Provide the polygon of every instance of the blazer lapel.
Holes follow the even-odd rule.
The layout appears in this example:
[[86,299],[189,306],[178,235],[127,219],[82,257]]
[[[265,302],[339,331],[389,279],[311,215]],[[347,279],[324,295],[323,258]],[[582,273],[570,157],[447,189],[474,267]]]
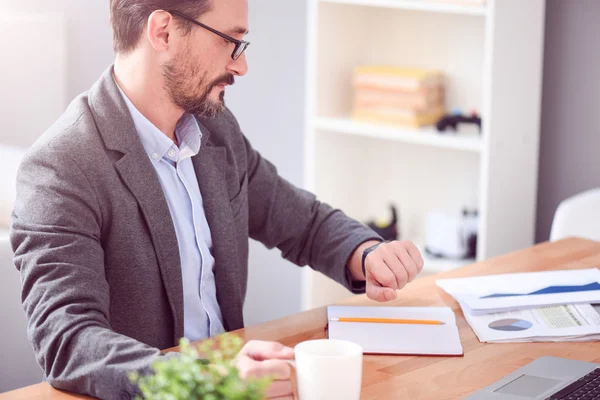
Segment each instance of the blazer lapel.
[[149,231],[156,253],[164,286],[174,318],[174,330],[175,340],[184,336],[184,312],[183,289],[180,256],[178,248],[178,243],[171,215],[158,178],[152,165],[143,149],[137,149],[140,151],[133,150],[123,156],[116,164],[116,168],[123,181],[136,199],[148,226]]
[[[163,283],[173,316],[174,336],[176,340],[184,336],[183,291],[181,265],[177,239],[169,208],[158,178],[138,136],[131,117],[112,75],[112,66],[104,74],[90,91],[89,98],[90,108],[107,149],[122,153],[124,155],[114,164],[124,183],[136,199],[146,222],[157,257]],[[148,295],[158,295],[153,293]]]
[[[225,173],[226,149],[222,147],[212,147],[205,139],[205,134],[201,149],[198,155],[193,158],[194,167],[203,199],[205,212],[213,240],[213,255],[215,259],[215,268],[214,272],[216,285],[217,297],[224,321],[224,327],[229,331],[231,326],[238,326],[243,319],[243,311],[241,306],[243,302],[242,295],[235,283],[237,278],[236,270],[237,256],[237,247],[235,237],[235,229],[233,216],[226,187]],[[201,125],[203,132],[207,132],[205,127]]]

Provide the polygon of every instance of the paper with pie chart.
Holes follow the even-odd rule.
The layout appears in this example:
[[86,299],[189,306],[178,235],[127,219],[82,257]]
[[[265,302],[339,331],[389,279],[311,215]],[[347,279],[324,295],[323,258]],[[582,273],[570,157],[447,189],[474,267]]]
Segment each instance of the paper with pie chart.
[[600,305],[583,304],[550,306],[481,315],[472,315],[465,313],[465,317],[481,342],[543,342],[566,341],[585,341],[600,340]]

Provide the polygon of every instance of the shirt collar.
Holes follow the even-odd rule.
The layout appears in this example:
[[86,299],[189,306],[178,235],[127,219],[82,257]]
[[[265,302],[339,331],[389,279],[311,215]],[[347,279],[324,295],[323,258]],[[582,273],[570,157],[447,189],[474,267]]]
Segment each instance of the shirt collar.
[[174,142],[170,139],[142,114],[133,104],[123,91],[115,80],[121,94],[133,119],[134,125],[146,152],[153,162],[158,162],[167,155],[170,160],[177,162],[189,157],[195,156],[199,152],[201,143],[202,133],[197,121],[195,117],[189,113],[185,113],[178,122],[176,126],[176,134],[180,147],[175,146]]
[[201,145],[202,132],[196,119],[193,115],[186,112],[178,122],[176,129],[176,133],[179,144],[180,159],[182,159],[194,156],[199,152]]

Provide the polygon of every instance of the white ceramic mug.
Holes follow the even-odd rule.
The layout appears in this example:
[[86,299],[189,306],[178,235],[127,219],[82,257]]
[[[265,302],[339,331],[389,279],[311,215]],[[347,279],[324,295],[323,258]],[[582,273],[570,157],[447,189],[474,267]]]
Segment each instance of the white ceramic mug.
[[295,346],[295,364],[297,380],[297,387],[299,400],[359,400],[362,381],[362,360],[363,350],[361,346],[352,342],[340,340],[330,340],[324,339],[303,342]]

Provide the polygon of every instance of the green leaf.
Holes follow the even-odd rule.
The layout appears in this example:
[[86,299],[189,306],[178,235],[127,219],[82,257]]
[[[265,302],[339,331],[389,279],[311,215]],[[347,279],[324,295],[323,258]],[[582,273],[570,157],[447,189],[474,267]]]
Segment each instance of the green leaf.
[[263,399],[266,391],[273,380],[266,378],[243,381],[233,361],[243,346],[244,342],[240,337],[230,334],[224,334],[217,340],[209,340],[205,341],[197,347],[192,346],[187,339],[180,339],[180,349],[181,357],[167,359],[160,358],[152,364],[153,374],[142,376],[135,372],[129,375],[130,381],[139,387],[144,399],[151,400],[176,400],[191,399],[214,400],[256,400]]

